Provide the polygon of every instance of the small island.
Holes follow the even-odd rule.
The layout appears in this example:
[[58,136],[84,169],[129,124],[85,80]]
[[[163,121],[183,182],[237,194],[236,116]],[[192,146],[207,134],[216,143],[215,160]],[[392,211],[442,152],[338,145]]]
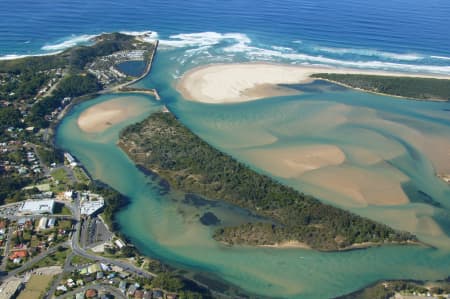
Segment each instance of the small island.
[[250,211],[268,220],[231,227],[220,227],[214,233],[215,240],[231,245],[279,245],[296,243],[300,247],[307,247],[323,251],[345,250],[380,245],[384,243],[398,243],[405,244],[417,241],[416,237],[406,232],[399,232],[387,226],[323,203],[312,197],[301,193],[251,169],[242,163],[214,148],[194,134],[177,120],[171,113],[158,112],[141,122],[130,126],[121,133],[119,145],[138,165],[157,174],[164,179],[175,189],[188,193],[195,193],[213,200],[222,200]]

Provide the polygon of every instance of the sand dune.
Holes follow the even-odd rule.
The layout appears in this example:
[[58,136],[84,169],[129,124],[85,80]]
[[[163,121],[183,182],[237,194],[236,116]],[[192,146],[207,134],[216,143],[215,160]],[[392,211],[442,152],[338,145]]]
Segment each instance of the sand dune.
[[325,72],[340,73],[367,74],[373,74],[399,76],[430,77],[440,77],[425,75],[394,73],[390,72],[358,70],[352,69],[340,69],[324,67],[300,66],[278,64],[260,63],[243,63],[241,64],[215,64],[196,68],[184,74],[177,85],[177,89],[185,98],[189,100],[207,103],[231,103],[248,101],[275,96],[289,95],[296,92],[291,89],[278,86],[280,84],[295,84],[311,82],[310,74]]
[[98,133],[103,131],[113,125],[121,122],[129,118],[139,115],[142,112],[138,105],[131,105],[123,98],[107,101],[93,106],[85,110],[78,118],[77,123],[80,129],[89,133]]

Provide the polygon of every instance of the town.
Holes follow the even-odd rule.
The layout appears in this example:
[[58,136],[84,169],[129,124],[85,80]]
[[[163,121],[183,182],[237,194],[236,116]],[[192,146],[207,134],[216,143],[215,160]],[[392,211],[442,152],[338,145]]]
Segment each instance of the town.
[[[186,289],[180,276],[158,261],[141,255],[124,237],[117,234],[114,226],[113,213],[127,201],[121,194],[99,182],[93,180],[82,164],[70,153],[59,150],[53,144],[54,131],[59,122],[73,105],[92,98],[102,91],[137,80],[149,72],[157,42],[145,42],[145,36],[131,36],[118,33],[100,35],[92,41],[92,45],[75,47],[56,55],[40,56],[0,62],[0,263],[0,299],[9,298],[203,298],[199,294]],[[129,75],[118,69],[118,64],[137,61],[144,65],[143,74]]]
[[156,261],[138,255],[123,239],[112,232],[104,219],[103,210],[105,206],[105,200],[102,195],[86,190],[68,190],[61,189],[69,179],[67,173],[64,178],[60,171],[72,171],[83,166],[69,153],[64,153],[65,160],[62,165],[53,165],[51,173],[59,172],[57,176],[53,176],[48,184],[32,189],[36,192],[29,195],[29,199],[0,206],[0,248],[2,255],[0,267],[1,275],[0,298],[73,298],[177,298],[176,292],[179,288],[176,283],[172,286],[149,270]]

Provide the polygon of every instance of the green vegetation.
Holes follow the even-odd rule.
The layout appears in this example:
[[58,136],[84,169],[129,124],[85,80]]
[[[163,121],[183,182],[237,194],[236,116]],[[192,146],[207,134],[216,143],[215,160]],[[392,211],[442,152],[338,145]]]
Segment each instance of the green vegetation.
[[74,255],[72,258],[71,263],[72,265],[76,265],[76,266],[90,263],[94,262],[92,260],[78,255]]
[[72,169],[75,177],[78,182],[82,184],[89,185],[90,183],[90,179],[84,170],[80,167],[76,167]]
[[67,257],[70,253],[71,251],[67,248],[60,246],[59,246],[57,250],[52,254],[44,258],[35,264],[34,263],[33,268],[37,268],[53,266],[62,266],[64,263]]
[[63,163],[64,161],[63,152],[59,150],[53,148],[49,148],[40,146],[35,148],[37,149],[36,150],[38,155],[40,159],[45,165],[49,167],[52,163]]
[[31,183],[31,179],[19,176],[12,176],[0,175],[0,205],[7,203],[16,202],[25,199],[25,192],[21,189]]
[[[13,101],[21,99],[33,98],[38,92],[41,87],[49,81],[51,77],[49,73],[45,72],[36,72],[32,69],[28,68],[22,71],[19,76],[15,75],[16,76],[0,75],[0,80],[4,79],[5,84],[0,85],[0,98],[10,100],[8,101]],[[13,75],[14,73],[10,74]]]
[[352,293],[335,298],[336,299],[386,299],[393,298],[397,292],[402,294],[409,295],[414,293],[419,294],[423,294],[423,297],[429,297],[425,294],[429,293],[438,296],[437,298],[448,298],[440,295],[450,293],[450,282],[448,281],[427,282],[417,281],[406,281],[401,280],[397,281],[392,281],[380,282]]
[[87,63],[92,62],[97,56],[105,56],[121,50],[133,49],[134,37],[118,33],[113,33],[109,34],[104,34],[96,39],[96,43],[94,45],[86,46],[79,46],[71,48],[57,55],[39,56],[26,57],[21,59],[8,60],[0,61],[0,73],[22,74],[26,72],[49,70],[69,66],[71,72],[76,72],[83,69]]
[[108,226],[108,227],[114,231],[117,231],[118,227],[118,223],[115,221],[114,214],[122,208],[128,204],[128,199],[123,195],[117,191],[108,186],[97,181],[89,186],[89,190],[102,196],[103,196],[105,202],[105,206],[102,214],[102,218]]
[[416,241],[415,237],[409,233],[396,231],[386,226],[323,203],[313,198],[281,184],[266,176],[257,173],[231,157],[215,149],[195,135],[185,127],[170,113],[156,113],[140,123],[130,126],[122,132],[119,144],[137,163],[152,171],[157,173],[176,189],[186,192],[199,194],[215,200],[223,200],[251,211],[273,221],[261,223],[250,223],[235,227],[226,227],[216,231],[214,239],[231,244],[244,244],[259,245],[272,244],[292,240],[303,242],[316,249],[323,250],[334,250],[345,249],[357,243],[371,242],[375,243]]
[[372,75],[350,74],[340,74],[320,73],[311,75],[314,78],[320,78],[347,85],[348,86],[374,92],[411,98],[428,100],[432,99],[450,101],[450,80],[429,78],[407,77],[384,76]]
[[20,111],[12,107],[6,107],[0,109],[0,131],[3,135],[3,131],[10,127],[21,127],[22,125],[21,121],[20,120],[22,117]]
[[45,128],[49,126],[49,122],[44,118],[54,110],[61,106],[61,100],[65,97],[75,97],[96,92],[100,90],[101,86],[94,75],[90,74],[81,74],[79,75],[71,75],[61,80],[58,86],[51,96],[46,97],[42,100],[38,102],[33,106],[27,119],[27,122],[32,125],[39,128]]

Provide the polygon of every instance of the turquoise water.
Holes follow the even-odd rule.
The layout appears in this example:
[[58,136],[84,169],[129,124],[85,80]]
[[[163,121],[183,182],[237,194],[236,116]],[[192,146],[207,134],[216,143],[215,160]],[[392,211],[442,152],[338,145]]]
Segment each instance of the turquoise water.
[[[423,142],[428,146],[449,140],[450,119],[446,110],[450,108],[450,104],[410,101],[352,91],[319,82],[306,87],[302,95],[275,98],[234,105],[211,105],[189,102],[180,98],[174,88],[173,73],[184,71],[174,66],[170,52],[161,52],[150,75],[139,86],[157,87],[163,99],[162,103],[148,97],[135,95],[108,95],[79,105],[65,118],[58,130],[57,143],[75,154],[93,176],[105,182],[131,198],[131,204],[118,215],[122,230],[142,252],[195,272],[212,273],[220,278],[249,292],[263,296],[293,298],[328,298],[353,291],[381,279],[407,278],[412,279],[441,279],[450,275],[450,241],[446,233],[450,228],[448,213],[450,188],[436,177],[434,163],[423,149],[421,139],[425,134],[434,138]],[[339,253],[321,253],[309,250],[232,247],[223,247],[211,239],[212,228],[200,224],[198,218],[204,211],[212,211],[227,223],[239,223],[247,218],[229,207],[219,206],[194,207],[178,200],[176,193],[163,195],[157,183],[144,176],[116,145],[118,134],[126,125],[140,120],[150,113],[160,110],[165,103],[187,126],[213,145],[247,163],[257,170],[268,174],[285,183],[319,197],[324,201],[396,227],[414,232],[423,240],[435,247],[403,246],[391,246]],[[347,196],[323,187],[323,181],[314,179],[331,172],[337,175],[349,169],[370,179],[386,178],[409,191],[409,203],[397,204],[362,204]],[[266,150],[275,160],[277,150],[313,144],[337,145],[347,157],[344,165],[327,167],[309,174],[281,177],[273,174],[259,155]],[[76,121],[81,112],[98,102],[120,98],[141,108],[142,115],[114,126],[102,133],[88,134],[79,130]],[[367,153],[361,156],[361,149],[381,158],[367,163]],[[384,189],[369,190],[368,197],[373,192],[382,197]],[[424,198],[432,198],[433,205]]]
[[128,61],[121,63],[116,66],[119,70],[130,76],[138,77],[143,74],[145,70],[146,64],[144,61]]

